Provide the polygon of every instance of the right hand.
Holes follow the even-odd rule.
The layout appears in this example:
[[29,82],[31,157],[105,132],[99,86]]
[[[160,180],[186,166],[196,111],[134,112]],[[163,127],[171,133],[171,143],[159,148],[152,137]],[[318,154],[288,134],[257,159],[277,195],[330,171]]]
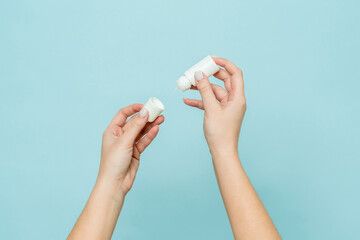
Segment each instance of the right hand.
[[199,90],[202,100],[190,99],[184,99],[184,103],[190,106],[205,110],[204,117],[204,134],[210,150],[212,154],[225,151],[233,151],[237,152],[239,135],[246,108],[246,102],[244,90],[244,84],[242,71],[235,65],[227,59],[217,57],[213,57],[215,63],[224,68],[213,75],[220,80],[224,81],[225,89],[218,85],[210,83],[207,77],[201,72],[195,73],[195,77],[197,86],[191,88]]
[[[105,182],[113,184],[115,189],[117,189],[116,194],[120,196],[124,196],[131,189],[139,166],[141,153],[149,146],[156,136],[159,130],[159,125],[164,122],[164,117],[162,116],[157,117],[155,121],[151,123],[147,122],[148,118],[148,113],[143,104],[132,104],[120,110],[115,116],[103,134],[103,141],[101,155],[101,159],[99,171],[98,182]],[[126,120],[131,116],[130,120]]]

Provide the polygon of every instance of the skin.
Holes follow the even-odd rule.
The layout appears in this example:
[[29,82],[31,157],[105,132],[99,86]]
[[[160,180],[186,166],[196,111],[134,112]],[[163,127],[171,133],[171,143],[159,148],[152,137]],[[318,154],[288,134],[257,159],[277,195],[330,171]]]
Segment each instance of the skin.
[[100,166],[96,183],[87,203],[84,209],[67,239],[85,239],[89,240],[106,239],[111,239],[116,223],[123,205],[126,194],[128,193],[132,186],[139,166],[141,153],[146,149],[156,136],[159,130],[159,125],[164,121],[164,117],[160,116],[152,123],[147,123],[148,114],[145,110],[145,116],[141,118],[141,113],[133,116],[127,121],[130,116],[142,110],[143,104],[133,104],[122,109],[117,113],[105,131],[103,137]]
[[[197,73],[197,87],[191,88],[200,91],[202,100],[184,99],[184,104],[204,110],[204,134],[210,150],[219,187],[230,222],[235,239],[281,239],[264,206],[255,191],[241,164],[238,153],[238,142],[241,126],[246,109],[243,78],[241,70],[229,61],[223,58],[214,57],[215,62],[225,68],[213,75],[224,82],[225,89],[215,84],[210,84],[206,76],[201,73]],[[69,240],[82,239],[111,239],[114,229],[126,196],[133,184],[139,166],[141,153],[146,149],[156,136],[159,130],[159,125],[164,121],[164,117],[160,116],[152,123],[147,123],[148,114],[142,110],[143,104],[133,104],[122,109],[118,112],[103,134],[103,139],[100,168],[95,186],[84,209],[68,237]]]
[[217,72],[214,76],[224,82],[225,89],[218,85],[211,84],[205,75],[201,73],[195,73],[197,87],[192,87],[200,92],[202,100],[190,99],[184,99],[184,104],[204,110],[204,132],[212,157],[213,164],[218,184],[222,197],[230,222],[233,233],[235,239],[281,239],[281,238],[265,208],[253,187],[240,161],[238,151],[238,142],[240,131],[246,108],[246,101],[244,89],[244,84],[242,71],[235,65],[231,62],[224,58],[214,57],[214,61],[220,66],[225,68]]

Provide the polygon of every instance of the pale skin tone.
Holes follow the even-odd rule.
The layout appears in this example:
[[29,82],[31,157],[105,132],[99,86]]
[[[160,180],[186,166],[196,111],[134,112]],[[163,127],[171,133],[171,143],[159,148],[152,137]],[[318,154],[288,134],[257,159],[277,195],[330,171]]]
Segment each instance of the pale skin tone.
[[[238,142],[240,131],[246,108],[246,103],[244,91],[244,83],[241,70],[231,62],[223,58],[214,57],[215,62],[222,67],[214,76],[224,82],[225,89],[218,85],[210,84],[206,76],[200,72],[195,73],[197,86],[192,88],[200,92],[202,100],[184,99],[184,104],[204,110],[204,134],[210,150],[217,180],[235,239],[281,239],[271,219],[246,174],[239,159],[238,150]],[[120,110],[104,132],[100,166],[97,181],[86,205],[70,234],[67,239],[110,239],[114,229],[126,196],[133,184],[139,166],[141,153],[145,150],[156,136],[159,130],[159,126],[164,120],[163,116],[158,117],[153,123],[147,123],[148,115],[146,111],[142,110],[143,104],[133,104]]]
[[[141,153],[143,152],[156,136],[159,130],[159,125],[164,121],[164,117],[160,116],[152,123],[147,123],[148,113],[141,111],[143,104],[133,104],[122,109],[117,113],[103,134],[103,138],[100,167],[96,183],[87,203],[84,209],[67,239],[85,239],[89,240],[106,239],[111,239],[115,226],[124,202],[125,197],[132,186],[139,166]],[[127,121],[128,117],[140,111],[140,113],[133,116]]]
[[238,155],[238,142],[240,131],[246,108],[246,101],[244,89],[244,84],[242,71],[235,65],[226,59],[222,58],[214,57],[215,63],[222,67],[214,76],[218,79],[224,82],[225,89],[220,86],[215,84],[211,84],[205,75],[201,73],[195,73],[197,87],[191,88],[199,90],[202,100],[188,99],[184,99],[184,104],[204,110],[204,132],[212,157],[213,164],[218,184],[229,219],[233,233],[235,239],[281,239],[281,238],[265,208],[252,185],[243,168]]

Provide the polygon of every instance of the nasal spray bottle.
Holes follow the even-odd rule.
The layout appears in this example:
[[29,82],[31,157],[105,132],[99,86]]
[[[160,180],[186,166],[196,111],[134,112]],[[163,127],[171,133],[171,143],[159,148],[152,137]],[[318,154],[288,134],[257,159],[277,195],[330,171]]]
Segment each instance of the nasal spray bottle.
[[220,69],[214,61],[212,57],[209,55],[193,66],[186,71],[185,70],[184,76],[182,76],[176,81],[177,85],[176,90],[180,88],[183,92],[191,88],[192,85],[196,87],[196,82],[194,76],[194,75],[196,71],[201,71],[208,77],[212,76],[214,74],[218,71],[220,70]]

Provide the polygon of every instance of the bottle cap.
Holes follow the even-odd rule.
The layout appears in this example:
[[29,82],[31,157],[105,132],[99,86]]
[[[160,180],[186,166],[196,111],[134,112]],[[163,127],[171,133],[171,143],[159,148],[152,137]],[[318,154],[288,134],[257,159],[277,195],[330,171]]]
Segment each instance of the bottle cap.
[[158,99],[154,97],[151,97],[144,106],[148,111],[149,115],[148,122],[153,122],[161,113],[164,109],[164,106],[162,102]]

